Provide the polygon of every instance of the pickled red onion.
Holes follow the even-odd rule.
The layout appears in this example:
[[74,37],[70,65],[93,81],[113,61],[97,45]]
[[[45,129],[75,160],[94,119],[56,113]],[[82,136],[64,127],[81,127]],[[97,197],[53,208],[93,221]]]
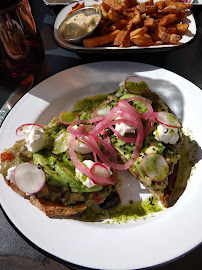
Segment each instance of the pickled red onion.
[[107,153],[111,159],[112,161],[117,162],[117,154],[114,148],[113,146],[112,148],[111,142],[109,136],[103,139],[99,137],[96,138],[97,142],[103,145],[105,149],[105,153],[104,151],[105,154],[107,151]]
[[82,173],[91,179],[93,179],[97,182],[108,184],[112,184],[113,185],[115,184],[117,179],[116,176],[118,175],[114,174],[109,178],[105,177],[102,177],[98,175],[96,175],[90,171],[90,169],[81,162],[79,160],[76,155],[74,148],[74,143],[76,136],[73,134],[70,135],[69,146],[69,153],[72,161],[75,167]]
[[[88,120],[79,120],[69,125],[68,129],[71,134],[69,151],[72,161],[76,168],[96,183],[100,185],[104,183],[109,184],[115,183],[113,177],[108,178],[99,176],[94,173],[79,161],[75,153],[73,140],[74,141],[76,137],[82,141],[89,146],[92,150],[95,162],[97,162],[97,157],[107,166],[113,168],[113,169],[124,170],[128,169],[135,161],[138,157],[142,146],[143,141],[145,137],[151,130],[153,126],[155,119],[155,114],[151,105],[145,98],[139,96],[135,96],[124,100],[119,100],[116,106],[111,110],[107,116],[96,117]],[[114,149],[111,144],[110,138],[105,133],[105,138],[98,137],[98,135],[103,133],[108,128],[112,130],[116,134],[118,138],[127,143],[135,143],[134,151],[133,151],[131,159],[124,164],[117,163],[116,151]],[[123,122],[136,128],[136,133],[135,137],[130,137],[121,136],[121,134],[115,130],[114,125]],[[143,113],[139,112],[132,106],[128,102],[132,101],[134,100],[138,100],[144,103],[147,108],[147,112]],[[150,120],[147,126],[144,131],[142,120]],[[100,144],[104,147],[106,151],[104,153],[100,148]],[[75,130],[74,126],[79,124],[83,124],[76,129]],[[84,125],[90,123],[93,125]]]

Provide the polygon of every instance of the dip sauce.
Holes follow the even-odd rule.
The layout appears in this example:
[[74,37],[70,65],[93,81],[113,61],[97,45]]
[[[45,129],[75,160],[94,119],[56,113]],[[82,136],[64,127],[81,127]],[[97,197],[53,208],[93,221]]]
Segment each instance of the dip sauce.
[[88,15],[84,13],[80,13],[73,16],[69,19],[67,18],[64,22],[64,31],[63,35],[65,39],[72,39],[80,37],[90,32],[98,25],[100,18],[99,14],[96,14]]

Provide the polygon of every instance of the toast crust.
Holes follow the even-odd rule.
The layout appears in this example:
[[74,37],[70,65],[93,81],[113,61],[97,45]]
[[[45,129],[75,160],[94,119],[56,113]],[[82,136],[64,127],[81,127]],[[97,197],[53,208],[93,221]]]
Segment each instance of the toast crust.
[[66,217],[78,214],[83,212],[88,206],[87,204],[82,202],[72,206],[67,206],[54,202],[48,201],[44,199],[38,199],[33,196],[34,195],[28,196],[25,193],[18,189],[18,188],[15,184],[8,180],[4,178],[5,181],[8,186],[15,192],[22,197],[28,199],[30,203],[42,211],[49,217]]
[[24,198],[27,197],[25,193],[20,190],[17,186],[18,185],[16,185],[10,181],[4,178],[5,181],[8,186],[12,188],[12,190],[22,197]]
[[35,206],[40,210],[42,211],[49,217],[63,216],[65,217],[75,215],[79,213],[82,213],[87,207],[88,206],[84,203],[80,203],[72,206],[65,206],[55,202],[47,201],[44,199],[38,199],[33,196],[30,196],[30,203]]

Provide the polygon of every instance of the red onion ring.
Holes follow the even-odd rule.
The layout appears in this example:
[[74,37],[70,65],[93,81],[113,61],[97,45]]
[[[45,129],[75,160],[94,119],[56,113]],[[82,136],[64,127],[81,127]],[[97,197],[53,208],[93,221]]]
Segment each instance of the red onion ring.
[[82,173],[91,179],[93,179],[97,182],[114,185],[116,183],[117,179],[113,173],[112,177],[108,178],[104,177],[100,177],[99,175],[92,174],[92,172],[90,172],[90,169],[80,162],[75,153],[74,147],[74,143],[76,136],[72,134],[70,135],[69,146],[69,153],[72,161],[75,167]]

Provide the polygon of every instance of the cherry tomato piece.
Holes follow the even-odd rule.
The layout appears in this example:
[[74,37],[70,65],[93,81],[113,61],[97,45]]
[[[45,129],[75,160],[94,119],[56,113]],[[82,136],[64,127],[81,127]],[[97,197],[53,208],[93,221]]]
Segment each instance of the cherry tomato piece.
[[1,162],[4,162],[13,160],[14,158],[13,154],[10,152],[5,152],[1,153]]

